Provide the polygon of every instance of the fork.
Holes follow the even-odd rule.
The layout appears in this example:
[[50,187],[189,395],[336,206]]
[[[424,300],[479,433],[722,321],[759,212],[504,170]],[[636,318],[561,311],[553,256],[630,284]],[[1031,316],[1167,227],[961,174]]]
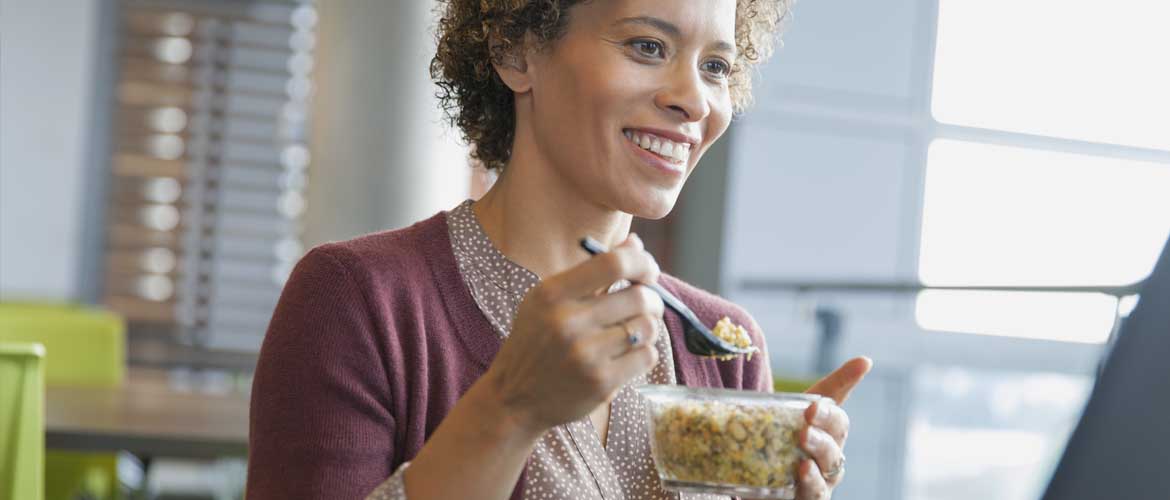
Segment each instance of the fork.
[[[718,337],[706,326],[700,321],[693,311],[674,295],[656,283],[637,283],[652,290],[662,298],[664,305],[679,315],[683,319],[685,344],[689,352],[698,356],[719,357],[741,355],[756,352],[757,347],[742,348],[729,343]],[[580,239],[580,244],[590,255],[598,255],[608,251],[601,243],[589,237]]]

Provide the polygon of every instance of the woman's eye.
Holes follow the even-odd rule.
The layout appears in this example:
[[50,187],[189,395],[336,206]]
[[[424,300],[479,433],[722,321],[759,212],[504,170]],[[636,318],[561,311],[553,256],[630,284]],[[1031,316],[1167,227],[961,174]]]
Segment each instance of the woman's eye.
[[638,54],[645,57],[658,58],[663,57],[665,50],[663,44],[657,41],[651,40],[636,40],[630,43],[631,45]]
[[703,70],[720,77],[725,77],[729,75],[731,69],[729,64],[721,60],[713,60],[703,63]]

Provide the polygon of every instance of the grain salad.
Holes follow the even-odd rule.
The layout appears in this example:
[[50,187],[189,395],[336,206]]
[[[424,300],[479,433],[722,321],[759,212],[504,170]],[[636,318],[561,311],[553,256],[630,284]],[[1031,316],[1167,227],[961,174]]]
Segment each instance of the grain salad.
[[798,434],[806,425],[803,412],[814,399],[803,395],[783,395],[754,393],[758,396],[741,396],[745,391],[730,391],[661,387],[642,392],[649,397],[648,413],[655,463],[664,486],[693,491],[756,492],[763,498],[791,498],[795,485],[794,479],[799,463],[806,456],[798,445]]
[[[746,354],[746,358],[750,360],[754,351],[757,350],[753,345],[750,337],[745,327],[734,323],[730,318],[725,316],[717,322],[712,331],[715,336],[737,347],[754,350]],[[738,356],[733,354],[731,355],[718,355],[712,356],[717,359],[722,360],[728,360]]]

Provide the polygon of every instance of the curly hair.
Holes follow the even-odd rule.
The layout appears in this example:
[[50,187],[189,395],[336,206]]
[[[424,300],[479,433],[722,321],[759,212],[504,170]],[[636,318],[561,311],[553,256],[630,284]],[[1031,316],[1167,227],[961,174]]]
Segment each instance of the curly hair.
[[[430,65],[430,75],[439,88],[437,96],[448,120],[462,131],[463,139],[472,146],[472,158],[488,169],[502,170],[510,155],[515,126],[513,93],[496,74],[492,64],[501,62],[530,35],[540,48],[562,36],[568,23],[569,8],[585,0],[441,0],[437,9],[441,14],[437,27],[438,47]],[[751,102],[751,76],[748,70],[770,57],[782,22],[789,16],[791,0],[737,0],[735,35],[737,55],[728,78],[734,113],[741,113]]]

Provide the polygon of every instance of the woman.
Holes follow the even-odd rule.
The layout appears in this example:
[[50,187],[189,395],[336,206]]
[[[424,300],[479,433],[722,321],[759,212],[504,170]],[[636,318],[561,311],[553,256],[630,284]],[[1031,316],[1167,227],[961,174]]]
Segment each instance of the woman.
[[[483,164],[501,175],[485,196],[406,228],[320,246],[301,260],[285,288],[266,336],[254,380],[248,498],[536,499],[678,498],[660,489],[654,475],[635,385],[669,383],[769,391],[772,383],[767,354],[721,362],[688,354],[683,347],[681,324],[642,283],[656,282],[675,293],[710,325],[724,316],[749,327],[754,344],[765,346],[758,326],[741,308],[662,273],[629,229],[632,216],[660,219],[670,211],[688,174],[748,99],[749,68],[765,56],[787,5],[778,0],[447,0],[439,27],[439,48],[430,70],[442,89],[441,98]],[[799,441],[811,458],[799,467],[798,499],[828,498],[841,479],[848,419],[835,405],[813,405]],[[842,401],[871,366],[859,357],[818,383],[812,390]],[[612,251],[590,259],[576,244],[585,235],[607,244]]]

